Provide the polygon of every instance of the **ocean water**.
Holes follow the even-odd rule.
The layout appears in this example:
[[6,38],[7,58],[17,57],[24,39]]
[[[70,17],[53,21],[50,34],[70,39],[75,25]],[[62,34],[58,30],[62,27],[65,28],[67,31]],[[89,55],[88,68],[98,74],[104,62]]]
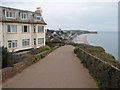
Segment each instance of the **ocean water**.
[[87,39],[89,44],[92,45],[96,46],[100,46],[104,48],[106,52],[111,54],[112,55],[116,58],[117,61],[118,59],[118,33],[116,32],[99,32],[96,34],[92,34],[88,35]]

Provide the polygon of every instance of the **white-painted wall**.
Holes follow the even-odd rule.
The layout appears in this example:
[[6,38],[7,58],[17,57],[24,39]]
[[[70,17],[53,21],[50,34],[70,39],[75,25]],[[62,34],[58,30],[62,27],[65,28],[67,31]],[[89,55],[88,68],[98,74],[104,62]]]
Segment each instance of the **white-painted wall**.
[[0,46],[3,46],[3,36],[2,29],[3,31],[2,23],[0,23]]
[[[13,48],[9,49],[9,47],[8,49],[10,52],[14,50],[15,51],[17,51],[26,49],[35,48],[39,48],[39,47],[43,45],[40,45],[38,45],[38,38],[44,38],[44,44],[42,44],[45,45],[45,28],[43,33],[37,33],[39,32],[33,33],[34,29],[33,31],[33,24],[27,24],[13,23],[2,23],[4,24],[0,26],[3,26],[2,30],[1,28],[0,31],[0,41],[1,43],[3,39],[3,45],[4,47],[8,47],[8,39],[9,40],[17,40],[17,48]],[[7,30],[7,25],[17,25],[17,33],[8,33]],[[29,25],[30,29],[29,28],[30,32],[28,33],[23,33],[22,30],[22,25]],[[30,45],[28,46],[23,47],[22,44],[22,39],[30,39]],[[36,46],[34,46],[34,38],[36,38]],[[36,25],[36,31],[39,31],[37,29],[38,25]],[[2,35],[2,32],[1,31],[3,31],[4,38]]]

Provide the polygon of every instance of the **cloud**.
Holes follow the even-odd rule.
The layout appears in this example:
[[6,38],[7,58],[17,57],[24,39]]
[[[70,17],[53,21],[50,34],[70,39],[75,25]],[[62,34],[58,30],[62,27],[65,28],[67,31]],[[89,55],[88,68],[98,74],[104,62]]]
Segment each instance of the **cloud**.
[[97,1],[95,0],[85,0],[85,2],[83,2],[80,0],[60,0],[35,0],[37,1],[29,0],[29,3],[28,0],[25,0],[27,1],[22,0],[18,2],[15,1],[17,0],[5,0],[2,3],[3,6],[7,6],[16,8],[21,9],[30,10],[34,11],[36,8],[37,7],[42,7],[43,11],[43,16],[48,25],[47,24],[47,28],[51,28],[56,29],[60,28],[65,29],[81,29],[81,28],[93,30],[109,30],[107,31],[117,30],[117,19],[118,21],[117,2],[119,0],[104,0],[104,2],[100,2],[100,0],[97,0],[98,1],[96,2],[91,2],[93,1]]

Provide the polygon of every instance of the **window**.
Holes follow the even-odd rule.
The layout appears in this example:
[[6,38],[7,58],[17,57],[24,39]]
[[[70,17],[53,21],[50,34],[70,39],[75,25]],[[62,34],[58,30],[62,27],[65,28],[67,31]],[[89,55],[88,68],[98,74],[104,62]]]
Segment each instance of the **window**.
[[38,26],[38,32],[44,32],[44,26]]
[[22,32],[29,32],[29,26],[25,25],[23,25],[22,28]]
[[41,16],[34,16],[34,20],[41,20],[42,19]]
[[36,30],[36,26],[34,26],[34,31],[33,31],[35,34]]
[[44,44],[44,38],[38,38],[38,44]]
[[8,32],[17,32],[17,25],[8,25],[7,28]]
[[22,42],[22,46],[29,46],[30,44],[30,40],[28,39],[23,39]]
[[15,12],[11,11],[6,11],[6,17],[10,17],[14,18],[15,16]]
[[36,45],[36,39],[34,39],[34,45]]
[[17,40],[9,40],[8,43],[8,48],[16,48],[17,46]]
[[21,13],[20,16],[21,14],[21,19],[27,19],[28,17],[27,13]]

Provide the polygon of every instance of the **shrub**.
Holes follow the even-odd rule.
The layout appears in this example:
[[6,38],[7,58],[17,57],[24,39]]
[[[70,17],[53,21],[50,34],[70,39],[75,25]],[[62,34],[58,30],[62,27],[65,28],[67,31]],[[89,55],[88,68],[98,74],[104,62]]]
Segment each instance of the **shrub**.
[[44,54],[40,54],[40,57],[43,58],[47,55]]
[[[83,64],[89,71],[92,77],[96,80],[99,87],[102,88],[120,88],[120,76],[119,78],[120,74],[120,71],[114,68],[109,64],[106,64],[102,62],[98,59],[84,52],[80,49],[79,48],[75,48],[75,49],[74,51]],[[111,59],[111,57],[113,58],[110,54],[105,54],[105,52],[102,52],[102,56],[107,55],[108,57],[107,56],[107,61],[110,62],[109,60],[110,57]],[[119,65],[117,66],[120,67],[120,64],[116,61],[114,59],[114,61],[115,62],[111,62],[113,65]],[[113,63],[116,63],[114,64]]]
[[44,46],[39,47],[39,51],[41,52],[52,49],[48,46],[46,45]]
[[12,65],[18,62],[22,59],[22,57],[16,54],[8,52],[7,48],[3,47],[2,48],[2,68],[14,66]]
[[23,53],[19,55],[22,56],[20,57],[26,58],[32,55],[29,53]]
[[69,45],[76,46],[79,45],[73,42],[70,42],[66,44],[68,44]]
[[48,41],[50,42],[46,42],[46,46],[47,45],[51,47],[59,46],[58,45],[58,43],[52,42]]
[[38,54],[39,52],[39,50],[38,49],[34,49],[34,48],[28,52],[31,54]]
[[78,47],[77,46],[74,50],[75,55],[78,51]]
[[31,60],[35,63],[38,61],[38,58],[36,57]]

